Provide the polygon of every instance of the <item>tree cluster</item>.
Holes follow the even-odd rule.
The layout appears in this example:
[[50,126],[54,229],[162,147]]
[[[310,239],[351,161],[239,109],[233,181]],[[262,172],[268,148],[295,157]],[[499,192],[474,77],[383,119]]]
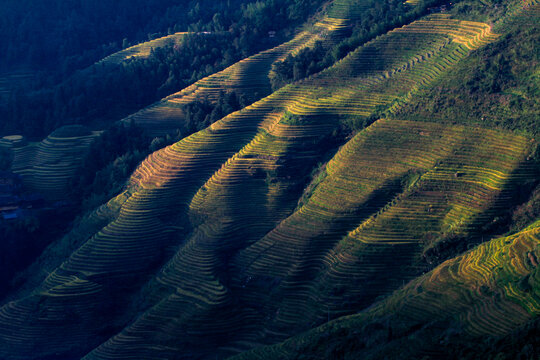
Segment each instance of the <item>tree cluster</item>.
[[103,132],[91,145],[82,161],[82,163],[70,185],[70,197],[75,204],[82,204],[82,210],[86,211],[92,209],[101,204],[121,191],[129,175],[148,153],[150,141],[141,129],[132,124],[119,123],[112,126]]
[[[14,92],[8,102],[0,107],[0,117],[6,120],[0,124],[0,134],[22,133],[31,138],[41,138],[59,126],[74,123],[106,128],[108,124],[158,100],[164,96],[179,90],[201,78],[218,71],[247,56],[278,44],[291,34],[291,30],[317,8],[323,0],[270,0],[251,2],[237,0],[206,6],[206,2],[189,2],[180,23],[168,27],[168,31],[188,30],[193,31],[178,45],[155,49],[148,59],[134,59],[115,65],[100,63],[76,72],[58,83],[48,80],[46,73],[36,75],[32,88]],[[72,32],[65,30],[57,41],[71,42]],[[166,24],[153,17],[155,24],[145,29],[161,29]],[[86,50],[91,48],[89,44],[81,43],[76,54],[86,54]],[[56,53],[54,63],[62,63],[70,56]],[[167,18],[177,13],[174,6],[166,9]],[[137,1],[132,11],[142,11]],[[276,37],[269,37],[269,31],[277,31]],[[150,39],[164,33],[149,33]],[[141,23],[136,21],[128,29]],[[172,1],[179,7],[180,0]],[[122,17],[122,22],[132,18]],[[44,63],[36,66],[46,67]],[[57,26],[62,28],[62,22]],[[153,6],[151,1],[148,7]]]
[[271,80],[273,90],[277,90],[287,84],[302,79],[319,72],[333,63],[334,59],[323,46],[321,42],[316,42],[312,48],[304,48],[299,53],[294,56],[290,54],[286,57],[286,59],[273,65],[273,72]]
[[383,2],[373,0],[366,6],[365,15],[354,21],[349,34],[344,39],[334,46],[325,48],[319,41],[313,47],[304,49],[294,56],[290,55],[284,60],[273,66],[272,88],[275,90],[285,85],[317,73],[341,59],[352,51],[366,42],[396,27],[404,25],[425,14],[430,8],[444,1],[438,0],[423,0],[416,6],[412,8],[399,0],[392,0]]
[[0,24],[0,51],[3,55],[0,61],[0,65],[9,68],[15,65],[51,71],[58,74],[68,74],[75,70],[89,65],[130,42],[135,43],[172,31],[187,30],[188,25],[199,21],[203,23],[210,21],[216,12],[222,12],[239,7],[247,0],[230,0],[226,2],[207,0],[119,0],[111,1],[71,0],[60,1],[46,0],[4,0],[0,6],[2,17]]
[[232,112],[237,111],[247,106],[250,102],[243,96],[238,96],[234,91],[226,93],[221,92],[217,102],[215,104],[205,99],[187,104],[183,108],[186,118],[186,129],[189,134],[203,129]]

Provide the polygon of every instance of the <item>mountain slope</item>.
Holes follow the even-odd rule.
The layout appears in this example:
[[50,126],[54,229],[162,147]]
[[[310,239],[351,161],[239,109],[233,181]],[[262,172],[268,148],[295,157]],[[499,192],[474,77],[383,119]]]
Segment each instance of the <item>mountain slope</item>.
[[[206,170],[215,161],[228,152],[224,142],[219,140],[232,130],[227,136],[229,146],[235,144],[246,131],[250,112],[271,109],[270,116],[262,121],[257,136],[223,164],[189,202],[189,215],[193,223],[201,223],[158,277],[158,282],[174,291],[142,316],[132,325],[90,354],[88,358],[138,357],[142,352],[151,356],[167,357],[185,351],[193,357],[216,352],[210,348],[209,338],[218,346],[225,344],[220,353],[236,352],[259,343],[263,337],[268,341],[283,338],[284,334],[264,334],[262,318],[273,312],[269,309],[263,309],[265,289],[257,289],[253,306],[242,294],[247,286],[238,277],[242,270],[227,272],[230,262],[229,257],[267,232],[295,205],[293,194],[300,190],[297,183],[302,173],[307,173],[306,164],[316,163],[325,135],[332,131],[332,116],[348,114],[369,115],[377,105],[388,103],[398,94],[406,94],[407,88],[425,79],[415,74],[403,73],[403,69],[416,65],[428,67],[450,53],[466,53],[466,45],[449,44],[446,35],[426,34],[421,22],[390,34],[365,46],[331,69],[311,79],[284,88],[265,99],[212,125],[208,130],[191,137],[151,157],[134,176],[143,187],[153,186],[162,187],[172,179],[181,179],[180,174],[202,174],[203,168],[192,167],[198,163]],[[410,34],[420,53],[431,50],[434,54],[426,57],[426,65],[417,60],[407,60],[407,52],[399,52],[398,44],[404,47],[411,44],[401,41]],[[373,67],[351,72],[351,67],[367,58],[376,59],[378,54],[382,62],[373,61]],[[446,19],[435,16],[431,18],[434,26],[444,28]],[[205,340],[206,348],[194,349],[202,333],[206,334]],[[184,181],[176,192],[185,194],[191,183]],[[275,255],[265,252],[258,256],[263,261],[266,256],[278,259],[283,253]],[[345,87],[335,78],[350,74]],[[292,115],[281,115],[275,111],[285,106]],[[209,159],[188,165],[188,153],[194,159]],[[266,270],[277,269],[277,263],[265,263]],[[377,96],[373,89],[383,88],[388,92]],[[262,276],[267,284],[276,284],[272,277]],[[401,79],[413,78],[404,87]],[[241,193],[244,202],[233,201]],[[478,34],[482,34],[483,25],[477,24]],[[445,61],[439,71],[452,64]],[[295,169],[295,177],[286,169]],[[243,121],[235,125],[243,113]],[[292,261],[292,267],[302,265]],[[292,244],[291,238],[287,237],[287,244]],[[296,331],[287,323],[289,331]],[[381,68],[390,70],[381,74]],[[429,43],[425,38],[435,38]]]
[[344,317],[276,346],[259,349],[239,356],[234,359],[295,359],[300,357],[308,359],[333,357],[374,359],[421,358],[457,358],[460,349],[454,348],[460,338],[470,339],[471,344],[476,341],[477,349],[468,354],[461,354],[459,358],[474,358],[486,356],[490,351],[482,337],[498,337],[510,334],[515,329],[538,317],[540,308],[538,253],[540,242],[540,224],[536,222],[528,228],[514,235],[495,239],[451,260],[445,262],[430,272],[416,279],[381,303],[356,315]]
[[[29,295],[4,305],[0,310],[0,337],[10,348],[0,348],[0,357],[15,359],[56,357],[97,359],[190,358],[226,357],[258,346],[279,342],[339,316],[358,312],[412,280],[430,266],[424,259],[425,252],[456,236],[466,239],[481,236],[503,208],[517,204],[516,193],[524,183],[537,180],[537,165],[530,160],[536,143],[530,137],[478,127],[398,119],[376,119],[381,112],[397,113],[414,95],[457,67],[471,52],[499,38],[486,23],[460,20],[448,14],[432,14],[365,43],[329,69],[281,89],[197,133],[150,155],[135,171],[125,192],[107,204],[117,212],[113,220],[76,250]],[[182,101],[236,86],[249,92],[270,86],[267,79],[272,63],[317,37],[308,34],[273,50],[252,57],[169,98]],[[515,322],[504,322],[504,334],[537,315],[532,301],[529,316],[516,309]],[[286,345],[251,353],[272,357],[272,351],[292,351]],[[354,8],[341,8],[345,1],[336,3],[342,16],[357,16]],[[309,176],[319,163],[324,164],[312,181]],[[359,131],[350,138],[347,127]],[[448,306],[449,314],[462,311]]]
[[487,127],[495,126],[515,131],[525,131],[537,137],[540,126],[540,108],[537,99],[540,94],[538,75],[539,74],[538,55],[536,45],[540,40],[538,21],[540,14],[540,3],[520,6],[523,13],[519,16],[502,19],[494,24],[495,29],[503,34],[497,41],[477,51],[460,64],[454,72],[444,75],[434,83],[432,87],[423,89],[394,115],[398,118],[404,118],[415,120],[430,118],[442,123],[456,122],[462,124],[475,124]]
[[187,33],[185,32],[178,32],[173,34],[161,37],[156,39],[132,46],[112,54],[99,61],[98,63],[113,64],[118,64],[132,58],[146,58],[150,55],[152,50],[162,47],[179,44]]
[[326,18],[322,21],[317,23],[309,31],[302,31],[294,37],[291,41],[242,60],[222,71],[202,79],[177,93],[171,95],[153,105],[127,117],[124,121],[133,121],[138,125],[148,130],[151,134],[158,135],[166,133],[172,129],[185,127],[185,115],[181,106],[197,101],[205,101],[216,102],[220,93],[234,91],[240,96],[244,96],[253,102],[271,93],[271,89],[269,77],[273,64],[284,59],[288,54],[294,54],[303,48],[311,46],[317,41],[321,41],[326,47],[332,46],[341,36],[346,25],[346,19]]
[[17,137],[6,137],[0,145],[8,148],[13,155],[12,171],[22,176],[23,182],[27,190],[41,194],[48,200],[66,200],[68,195],[66,192],[69,182],[74,175],[85,152],[99,132],[93,132],[81,126],[66,126],[55,131],[41,142],[27,144],[24,139],[14,142],[8,139]]

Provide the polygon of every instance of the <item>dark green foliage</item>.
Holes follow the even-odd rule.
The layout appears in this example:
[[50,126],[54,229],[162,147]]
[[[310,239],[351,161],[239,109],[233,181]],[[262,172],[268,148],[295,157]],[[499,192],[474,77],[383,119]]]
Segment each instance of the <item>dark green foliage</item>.
[[490,127],[512,130],[529,134],[538,137],[540,126],[540,106],[537,99],[540,95],[540,87],[536,75],[540,61],[538,46],[540,39],[540,28],[536,25],[523,27],[518,24],[511,26],[510,31],[497,41],[476,51],[458,65],[455,71],[445,76],[431,88],[420,92],[395,115],[400,118],[424,119]]
[[306,204],[309,200],[313,194],[318,185],[325,179],[327,175],[326,168],[326,163],[319,162],[313,169],[309,177],[309,182],[298,202],[297,206],[296,211]]
[[274,75],[272,79],[272,88],[275,90],[285,85],[317,73],[333,64],[364,43],[396,27],[404,25],[425,14],[429,8],[444,2],[439,0],[426,0],[411,8],[402,1],[396,0],[382,2],[374,0],[368,5],[364,15],[353,23],[351,31],[345,39],[333,47],[325,48],[318,42],[311,48],[304,49],[294,56],[290,55],[283,61],[273,66]]
[[339,60],[348,54],[348,53],[369,40],[394,28],[410,22],[424,13],[428,5],[437,1],[425,1],[426,5],[421,4],[411,9],[402,1],[394,0],[386,2],[373,1],[366,14],[356,21],[352,29],[351,36],[345,39],[330,51],[335,61]]
[[535,220],[540,218],[540,184],[534,190],[530,196],[529,200],[525,202],[516,208],[512,215],[511,230],[515,232],[520,230],[524,228],[535,221]]
[[121,123],[111,127],[100,135],[91,145],[70,187],[72,200],[77,203],[83,202],[83,211],[90,210],[103,203],[121,191],[129,175],[148,153],[149,145],[149,140],[140,129],[132,124],[128,125]]
[[[111,121],[117,120],[193,83],[203,77],[214,73],[239,60],[259,51],[279,44],[289,32],[318,7],[320,0],[267,0],[239,6],[247,1],[229,1],[226,5],[220,2],[212,2],[212,6],[202,5],[208,2],[189,2],[187,17],[185,5],[179,5],[168,9],[165,21],[171,21],[181,9],[183,13],[174,24],[174,31],[187,30],[195,32],[212,32],[208,34],[196,33],[187,36],[180,45],[155,49],[149,59],[137,59],[118,65],[110,66],[98,64],[86,70],[78,72],[58,85],[45,74],[33,82],[33,89],[13,93],[8,105],[0,106],[0,117],[7,120],[0,124],[0,134],[22,133],[32,138],[41,138],[59,126],[76,123],[106,128]],[[52,58],[55,64],[64,60],[61,55]],[[268,37],[268,31],[277,31],[277,36],[273,38]],[[137,12],[137,4],[126,6]]]
[[[474,71],[470,72],[468,77],[464,79],[466,88],[472,92],[478,91],[489,94],[500,93],[516,87],[527,81],[527,77],[529,71],[529,67],[539,60],[539,54],[537,49],[535,49],[540,39],[540,34],[537,27],[533,28],[519,29],[516,32],[508,34],[495,43],[477,51],[476,55],[482,59]],[[532,83],[524,87],[524,96],[530,97],[538,94],[538,83]]]
[[321,42],[317,42],[312,48],[308,48],[302,49],[296,56],[290,55],[284,60],[273,65],[274,76],[271,79],[272,85],[272,89],[276,90],[285,85],[309,76],[316,73],[329,66],[334,62],[334,58],[324,49]]
[[212,16],[217,12],[229,12],[247,1],[239,0],[230,0],[226,2],[206,0],[195,1],[189,0],[130,0],[110,1],[66,0],[68,1],[5,0],[0,7],[3,20],[0,24],[0,32],[3,36],[0,40],[0,51],[3,55],[0,60],[1,67],[8,68],[13,65],[34,67],[40,70],[49,70],[58,75],[65,75],[75,70],[89,65],[110,53],[120,49],[119,45],[144,41],[149,37],[165,34],[169,28],[172,31],[186,31],[189,24],[197,22],[206,23],[212,20]]
[[286,111],[282,118],[281,117],[280,123],[288,125],[300,125],[304,122],[303,116],[297,115],[292,113],[288,111]]
[[242,49],[231,45],[234,39],[233,35],[228,33],[215,35],[195,35],[187,36],[180,46],[155,49],[148,59],[136,59],[117,65],[99,64],[85,71],[76,74],[65,82],[57,86],[28,93],[18,92],[4,109],[0,105],[0,114],[10,121],[0,124],[0,133],[23,133],[31,137],[40,138],[59,126],[71,123],[89,124],[100,128],[107,127],[110,122],[117,120],[148,105],[171,93],[179,90],[203,77],[222,69],[240,59]]
[[487,0],[483,1],[471,0],[462,0],[448,7],[451,14],[455,15],[459,18],[465,20],[479,21],[481,22],[490,23],[498,20],[507,13],[508,8],[516,4],[517,2],[501,0]]
[[183,108],[186,118],[186,132],[189,134],[203,129],[232,112],[237,111],[247,106],[251,101],[242,96],[239,97],[234,91],[226,93],[221,92],[217,101],[214,105],[207,100],[197,101],[184,105]]

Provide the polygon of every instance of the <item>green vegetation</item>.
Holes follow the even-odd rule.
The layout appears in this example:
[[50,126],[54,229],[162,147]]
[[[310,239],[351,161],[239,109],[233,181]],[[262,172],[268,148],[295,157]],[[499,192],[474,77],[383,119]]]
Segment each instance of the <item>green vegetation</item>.
[[182,110],[185,115],[185,127],[190,134],[204,129],[220,119],[233,112],[240,110],[248,105],[248,101],[242,96],[239,98],[237,94],[233,91],[228,93],[220,93],[215,103],[212,103],[206,99],[202,101],[196,101],[182,105]]
[[[501,1],[503,12],[492,3],[464,2],[339,0],[326,4],[319,18],[308,20],[322,2],[271,0],[248,3],[230,2],[211,17],[193,1],[189,16],[201,15],[177,45],[160,47],[139,58],[103,66],[101,70],[121,68],[152,81],[135,112],[100,133],[78,125],[58,129],[41,143],[28,143],[18,136],[1,139],[0,148],[8,148],[13,157],[13,171],[22,174],[25,188],[77,200],[78,218],[69,220],[31,256],[12,280],[5,278],[6,292],[0,307],[0,344],[0,357],[9,360],[59,358],[110,359],[173,358],[308,359],[325,358],[410,359],[486,357],[495,359],[536,356],[535,337],[540,312],[538,151],[536,120],[537,76],[535,46],[539,6],[532,2]],[[96,112],[121,114],[130,106],[112,96],[107,110],[97,101]],[[8,222],[12,239],[18,226],[39,233],[42,224],[28,217],[25,223]],[[102,119],[87,117],[76,122],[97,126]],[[499,120],[485,121],[477,111],[488,111]],[[55,95],[62,104],[76,92]],[[136,82],[122,96],[141,89]],[[516,101],[501,102],[499,96],[509,95]],[[24,255],[25,241],[14,253]],[[303,22],[307,25],[293,34],[292,29]],[[80,98],[81,109],[90,103]]]
[[[157,7],[168,11],[164,18],[159,18],[157,11],[151,22],[154,29],[162,22],[179,21],[168,25],[176,31],[190,31],[178,45],[170,45],[156,48],[148,58],[136,58],[131,61],[119,63],[101,62],[90,66],[96,59],[84,66],[76,66],[77,72],[70,71],[58,81],[48,79],[48,75],[33,80],[34,87],[29,86],[22,91],[14,92],[7,104],[0,104],[0,117],[5,120],[0,125],[0,134],[21,133],[34,138],[40,138],[60,126],[74,123],[106,128],[111,123],[155,102],[165,96],[182,89],[200,79],[216,72],[250,55],[275,46],[291,35],[293,31],[318,9],[322,0],[271,0],[255,2],[241,1],[216,2],[206,1],[202,3],[176,0],[171,3],[155,2],[145,5],[147,9]],[[66,47],[39,43],[36,47],[46,46],[51,49],[66,49]],[[53,55],[41,56],[56,65],[59,59]],[[70,32],[61,21],[54,30]],[[16,13],[22,10],[15,4],[10,4]],[[132,10],[144,4],[125,5]],[[48,39],[55,39],[54,35],[43,30]],[[62,13],[62,6],[56,5],[53,10]],[[269,31],[276,31],[274,38],[268,35]],[[160,35],[165,35],[167,27],[164,27]],[[96,9],[96,14],[105,9]],[[111,5],[102,4],[103,8]]]
[[523,16],[508,25],[509,30],[495,42],[475,51],[458,65],[455,70],[434,83],[433,87],[424,89],[411,99],[412,100],[396,113],[396,117],[413,119],[434,118],[441,122],[449,121],[465,124],[477,124],[481,126],[501,128],[530,134],[538,138],[538,132],[540,128],[540,106],[537,100],[540,95],[540,83],[538,77],[540,58],[536,47],[540,40],[540,33],[538,24],[534,19]]
[[238,359],[296,359],[301,358],[310,359],[329,358],[339,356],[347,359],[364,358],[368,359],[457,358],[471,359],[478,358],[501,359],[506,357],[529,359],[538,354],[534,332],[538,325],[537,320],[526,326],[529,320],[537,318],[539,311],[538,262],[539,227],[537,222],[533,227],[511,236],[495,239],[441,265],[432,271],[411,282],[380,303],[355,315],[338,319],[306,333],[269,348],[261,348],[233,358]]
[[536,219],[540,218],[540,187],[538,184],[532,192],[529,198],[516,208],[512,215],[511,230],[514,231],[518,231],[524,228],[535,221]]
[[273,64],[272,68],[273,74],[271,81],[272,81],[272,89],[276,90],[289,83],[302,79],[319,72],[333,63],[333,59],[327,56],[322,44],[319,40],[312,48],[307,48],[303,49],[296,55],[289,54],[286,59],[280,62]]
[[281,124],[286,125],[302,125],[302,123],[306,121],[300,116],[292,113],[288,111],[286,111],[283,116],[280,122]]
[[428,8],[437,5],[443,1],[435,0],[423,1],[415,7],[411,8],[401,1],[390,1],[382,3],[375,1],[364,0],[348,1],[334,1],[331,7],[329,17],[339,19],[347,19],[351,30],[347,37],[332,46],[324,46],[318,42],[312,47],[303,49],[297,54],[290,54],[286,59],[273,65],[272,88],[275,90],[285,85],[317,73],[338,61],[362,44],[397,27],[402,26],[426,14]]
[[140,129],[133,125],[118,124],[101,133],[90,146],[83,157],[79,160],[81,164],[74,175],[70,180],[69,189],[71,199],[76,200],[77,205],[82,203],[82,212],[84,213],[95,208],[121,192],[129,175],[149,152],[149,140]]
[[[236,109],[238,104],[249,104],[271,93],[270,79],[272,65],[289,54],[294,53],[319,40],[331,45],[340,37],[340,27],[329,26],[323,21],[315,24],[311,30],[298,33],[292,40],[268,50],[264,51],[238,62],[224,70],[202,79],[179,92],[171,95],[159,102],[128,117],[128,118],[154,135],[164,135],[172,129],[181,128],[191,131],[196,128],[200,129],[218,119],[219,114],[227,115],[227,109]],[[215,113],[209,117],[207,113],[213,110],[222,97],[234,96],[232,94],[236,96],[238,100],[224,99],[231,105],[223,106],[218,104]],[[323,38],[321,34],[323,31],[327,35]]]

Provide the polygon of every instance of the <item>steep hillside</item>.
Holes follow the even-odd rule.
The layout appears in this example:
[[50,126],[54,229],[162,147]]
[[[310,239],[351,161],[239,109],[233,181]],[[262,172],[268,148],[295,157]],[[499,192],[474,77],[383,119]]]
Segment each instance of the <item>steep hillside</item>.
[[[296,30],[311,16],[320,11],[323,0],[268,0],[264,1],[236,0],[221,2],[206,0],[194,1],[188,0],[144,1],[130,4],[109,1],[98,6],[78,6],[78,0],[60,4],[51,2],[50,15],[45,12],[43,1],[26,0],[32,11],[28,11],[14,1],[3,2],[2,7],[8,21],[0,25],[8,38],[8,53],[23,51],[36,61],[41,61],[41,71],[34,71],[35,79],[27,82],[24,91],[13,91],[6,104],[0,102],[0,116],[7,121],[0,123],[0,135],[22,133],[34,139],[42,138],[59,126],[76,123],[100,129],[191,84],[244,58],[275,46],[292,37]],[[134,57],[128,62],[102,61],[95,65],[97,60],[118,50],[120,44],[125,49],[132,42],[159,37],[174,32],[188,32],[176,46],[161,46],[149,57]],[[116,29],[126,22],[124,38],[104,30],[109,41],[99,46],[102,36],[91,37],[111,25]],[[44,37],[30,36],[27,32],[32,23],[39,30],[44,19],[50,31],[43,29]],[[127,6],[129,14],[115,20],[94,18],[109,8],[111,17],[117,11],[124,15]],[[139,26],[137,38],[130,37],[134,26]],[[53,21],[62,11],[67,12],[61,21]],[[14,19],[18,16],[28,19],[20,25]],[[20,55],[16,65],[23,68],[25,62]],[[143,48],[150,44],[143,44],[131,50]],[[78,49],[79,55],[69,54]],[[18,43],[13,39],[23,36]],[[12,11],[18,14],[10,17]],[[22,34],[16,33],[19,27]],[[80,16],[86,17],[82,22]]]
[[[538,254],[540,242],[540,223],[536,223],[516,234],[492,240],[454,259],[445,262],[430,272],[414,280],[382,302],[356,315],[341,318],[276,346],[259,349],[239,356],[234,359],[321,359],[325,358],[364,359],[404,359],[421,358],[430,359],[519,358],[532,359],[538,357],[537,336],[522,327],[540,314],[540,306]],[[526,337],[519,340],[514,337],[512,343],[506,343],[501,338],[510,337],[516,328]]]
[[312,45],[319,40],[326,47],[332,46],[342,35],[347,23],[346,19],[327,18],[317,23],[309,30],[303,31],[294,37],[291,41],[238,62],[224,70],[203,79],[175,94],[169,96],[161,101],[126,118],[125,121],[133,121],[154,135],[161,135],[165,134],[173,129],[185,127],[185,115],[182,106],[197,101],[209,101],[214,104],[222,92],[234,92],[240,96],[245,96],[251,103],[271,93],[270,81],[269,77],[273,64],[284,59],[287,55],[296,53],[301,49]]
[[488,127],[494,126],[515,131],[525,131],[537,137],[540,126],[540,106],[537,100],[540,95],[540,56],[537,45],[540,40],[539,22],[540,4],[524,4],[513,11],[521,9],[523,13],[519,16],[500,19],[494,25],[495,31],[504,35],[493,43],[475,52],[456,67],[455,71],[445,75],[435,82],[432,87],[423,89],[397,113],[395,117],[420,120],[427,118],[434,119],[438,122],[457,122],[463,124],[476,124]]
[[9,136],[0,140],[0,145],[10,150],[13,157],[11,168],[13,172],[21,175],[27,191],[38,193],[49,200],[66,200],[68,195],[68,188],[69,182],[74,175],[85,152],[99,132],[92,132],[81,126],[67,126],[58,129],[41,142],[28,144],[22,136]]
[[[40,284],[37,276],[0,308],[0,357],[11,359],[146,359],[223,358],[245,352],[244,358],[408,357],[441,356],[439,340],[452,336],[447,349],[458,352],[457,343],[488,335],[504,338],[538,318],[537,263],[538,223],[512,236],[499,236],[498,216],[524,201],[522,193],[538,181],[537,143],[526,125],[517,133],[473,120],[457,122],[447,112],[435,118],[424,112],[415,113],[410,108],[436,85],[466,71],[484,49],[506,42],[516,20],[526,11],[521,3],[505,3],[507,14],[492,25],[474,20],[475,13],[432,9],[426,15],[367,41],[325,70],[272,92],[270,81],[273,64],[320,40],[327,50],[349,34],[348,27],[368,11],[364,1],[338,0],[330,4],[325,18],[286,43],[243,60],[127,118],[158,134],[183,125],[183,105],[203,100],[215,102],[220,93],[233,91],[250,96],[252,104],[173,144],[149,155],[132,174],[125,191],[94,212],[68,235],[49,249],[33,268],[48,275]],[[463,255],[464,249],[486,242]],[[57,255],[47,263],[46,256]]]
[[177,32],[177,33],[161,37],[156,39],[132,46],[112,54],[99,61],[98,63],[117,64],[132,58],[146,58],[150,56],[152,50],[167,46],[172,46],[180,44],[183,37],[188,33],[184,32]]

